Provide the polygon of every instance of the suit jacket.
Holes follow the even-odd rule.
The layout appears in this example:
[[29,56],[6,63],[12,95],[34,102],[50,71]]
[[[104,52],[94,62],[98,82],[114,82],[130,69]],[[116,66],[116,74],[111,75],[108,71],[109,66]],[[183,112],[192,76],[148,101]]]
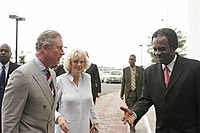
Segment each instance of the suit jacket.
[[155,105],[156,115],[156,133],[200,133],[200,62],[198,61],[184,58],[178,55],[173,68],[169,81],[168,88],[165,87],[163,72],[161,64],[156,64],[149,67],[144,71],[144,89],[141,97],[138,102],[134,105],[133,111],[137,114],[138,120],[146,113],[151,105]]
[[17,68],[21,65],[11,62],[10,61],[9,66],[7,77],[6,83],[7,85],[7,82],[11,73]]
[[101,83],[99,74],[98,69],[96,64],[91,63],[90,67],[86,70],[86,73],[90,74],[91,78],[92,92],[93,98],[95,98],[95,100],[98,95],[98,93],[101,93]]
[[[10,62],[9,65],[8,72],[6,78],[7,76],[6,83],[7,85],[7,82],[11,73],[18,67],[21,66],[15,63]],[[5,86],[4,88],[0,90],[1,91],[0,94],[0,108],[2,105],[2,101],[4,93]]]
[[5,133],[53,133],[54,131],[55,110],[57,98],[57,90],[55,84],[56,83],[55,78],[56,76],[54,71],[50,70],[53,80],[55,88],[55,96],[52,95],[51,91],[46,78],[37,65],[34,60],[33,60],[18,68],[14,71],[8,81],[8,83],[5,89],[4,97],[3,101],[2,110],[2,132]]
[[[125,102],[127,99],[128,94],[131,89],[131,73],[130,66],[123,69],[123,74],[121,86],[121,90],[120,97],[123,97],[124,93],[125,95]],[[136,80],[135,78],[136,84],[136,89],[137,97],[139,98],[141,95],[143,84],[143,76],[144,68],[137,66],[136,67],[136,74],[135,76]]]

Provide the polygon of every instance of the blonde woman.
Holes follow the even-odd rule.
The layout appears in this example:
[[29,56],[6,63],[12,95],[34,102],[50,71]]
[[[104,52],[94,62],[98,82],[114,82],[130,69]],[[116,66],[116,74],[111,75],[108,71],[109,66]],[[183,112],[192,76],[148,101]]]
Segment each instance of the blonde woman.
[[[57,77],[57,83],[58,87],[61,91],[61,95],[59,101],[59,106],[58,110],[59,114],[56,115],[57,119],[56,121],[58,125],[55,130],[56,130],[56,133],[63,133],[64,130],[67,133],[90,133],[90,129],[93,133],[94,129],[98,127],[99,119],[97,115],[93,101],[91,89],[91,78],[89,74],[85,73],[85,71],[90,65],[90,63],[86,54],[85,51],[79,50],[80,49],[75,49],[70,52],[66,59],[65,64],[66,73],[61,75]],[[90,128],[90,118],[92,121],[93,125],[91,129]]]

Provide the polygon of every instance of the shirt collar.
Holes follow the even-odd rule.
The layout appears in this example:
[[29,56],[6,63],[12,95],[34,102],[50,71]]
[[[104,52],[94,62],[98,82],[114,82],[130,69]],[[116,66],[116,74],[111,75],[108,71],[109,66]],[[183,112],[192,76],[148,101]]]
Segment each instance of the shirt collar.
[[[5,64],[4,63],[5,69],[9,68],[10,61],[8,62]],[[0,65],[0,69],[2,69],[3,64],[1,62]]]
[[43,71],[45,68],[46,70],[46,68],[42,62],[35,56],[34,59],[40,70]]
[[[171,61],[167,66],[170,72],[172,72],[175,62],[177,58],[177,54],[175,54],[175,56],[173,60],[172,59],[172,63]],[[163,71],[165,66],[163,63],[162,65]]]

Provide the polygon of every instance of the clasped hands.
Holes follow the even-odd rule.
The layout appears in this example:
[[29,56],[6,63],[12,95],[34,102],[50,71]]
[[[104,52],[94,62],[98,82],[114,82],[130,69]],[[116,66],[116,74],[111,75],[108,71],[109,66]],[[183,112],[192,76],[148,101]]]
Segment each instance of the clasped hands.
[[129,109],[124,107],[120,107],[121,110],[124,111],[124,115],[121,120],[122,120],[122,121],[124,125],[128,122],[130,124],[132,125],[130,126],[134,126],[134,121],[136,120],[137,116],[136,116],[134,112],[133,114],[133,111]]

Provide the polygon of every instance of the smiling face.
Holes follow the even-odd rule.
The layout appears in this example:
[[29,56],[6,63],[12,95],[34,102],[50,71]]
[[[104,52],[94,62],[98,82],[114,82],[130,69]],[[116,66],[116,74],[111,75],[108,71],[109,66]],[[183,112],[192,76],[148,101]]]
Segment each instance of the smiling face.
[[83,57],[82,57],[72,60],[71,65],[71,71],[72,75],[80,75],[84,70],[85,61]]
[[166,36],[160,36],[153,38],[152,42],[153,44],[154,55],[155,55],[157,60],[159,63],[167,65],[168,64],[172,61],[175,55],[175,51],[174,48],[170,48],[170,46],[168,40]]

